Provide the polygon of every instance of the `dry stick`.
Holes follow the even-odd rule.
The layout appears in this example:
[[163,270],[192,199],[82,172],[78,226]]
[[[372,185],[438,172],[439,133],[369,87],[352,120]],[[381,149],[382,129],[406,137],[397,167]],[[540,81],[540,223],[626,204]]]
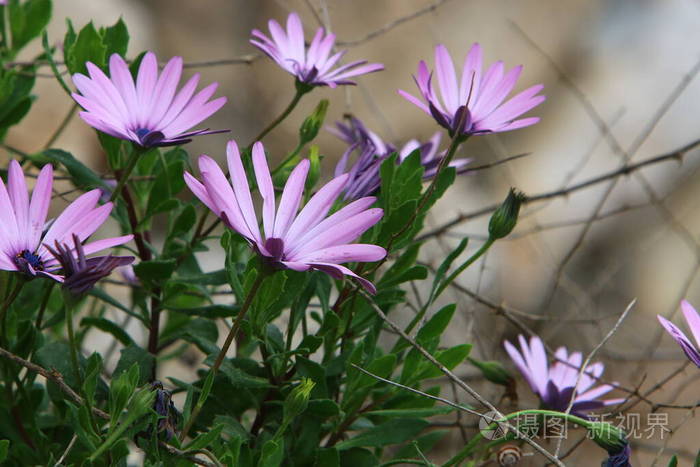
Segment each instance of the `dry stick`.
[[344,41],[338,41],[336,45],[350,47],[356,46],[371,40],[388,32],[398,26],[404,23],[420,17],[426,14],[434,11],[449,0],[439,0],[423,8],[405,16],[396,19],[386,24],[382,27],[369,33],[362,37],[354,40]]
[[[621,145],[595,107],[585,94],[543,49],[538,46],[516,23],[511,22],[512,27],[537,51],[545,58],[556,72],[561,80],[570,90],[579,101],[588,115],[601,131],[601,135],[606,138],[611,149],[625,161],[630,159],[635,154],[631,152],[625,152]],[[700,245],[696,242],[693,234],[674,218],[672,214],[663,204],[663,198],[660,199],[647,179],[640,173],[634,174],[649,197],[651,202],[660,212],[667,224],[681,237],[700,260]],[[666,101],[657,115],[661,117],[670,106],[680,95],[697,72],[697,64],[695,70],[690,72],[673,92],[670,99]],[[636,151],[657,123],[658,119],[653,119],[646,136],[640,135],[639,143],[633,151]],[[653,343],[649,348],[655,348],[663,332],[658,329]],[[555,289],[559,277],[559,273],[555,282]],[[588,227],[593,221],[589,220]],[[674,314],[673,310],[670,315]]]
[[[695,410],[690,408],[686,413],[680,422],[674,427],[670,430],[662,445],[659,449],[651,465],[652,467],[656,466],[660,458],[674,434],[678,432],[679,428],[689,419],[691,415],[694,415]],[[662,429],[662,436],[663,434],[663,427]]]
[[[28,370],[39,374],[48,380],[53,382],[74,402],[78,405],[83,405],[83,398],[65,383],[62,375],[57,370],[48,370],[40,366],[26,360],[0,347],[0,355],[24,367]],[[171,454],[187,459],[199,465],[210,467],[216,465],[197,458],[163,442],[160,442],[160,446],[165,449]],[[95,407],[92,407],[92,413],[98,417],[105,420],[110,420],[109,414]]]
[[[530,196],[527,196],[523,203],[526,204],[566,196],[572,193],[606,181],[630,174],[642,168],[671,160],[677,160],[681,161],[683,156],[700,145],[700,139],[697,139],[677,149],[645,160],[634,164],[627,164],[607,173],[582,182],[563,189],[559,189]],[[457,225],[470,220],[490,214],[502,204],[498,203],[475,211],[458,215],[453,219],[435,229],[416,238],[416,241],[422,241],[434,236],[440,235]],[[596,212],[596,217],[600,214]]]
[[[635,297],[628,305],[615,324],[599,343],[588,355],[581,366],[578,372],[576,381],[565,413],[569,415],[574,404],[580,382],[587,367],[595,355],[617,331],[625,319],[636,303],[637,299]],[[558,457],[563,440],[564,439],[560,437],[557,442],[557,446],[554,455]]]
[[71,439],[68,445],[65,450],[61,456],[54,465],[54,467],[57,467],[61,465],[67,456],[74,445],[77,439],[77,435],[74,435]]
[[[83,398],[79,395],[65,383],[62,375],[58,372],[54,370],[50,371],[45,369],[42,367],[13,354],[5,349],[0,347],[0,355],[24,367],[28,370],[39,374],[48,380],[52,381],[74,402],[79,405],[83,405]],[[105,412],[97,408],[93,407],[92,410],[95,415],[108,421],[111,417]]]
[[[412,338],[405,333],[402,329],[391,321],[374,301],[371,295],[363,290],[356,289],[357,292],[364,296],[367,301],[375,312],[389,327],[403,338],[432,364],[448,377],[452,381],[465,391],[486,408],[495,413],[495,417],[503,418],[503,414],[494,406],[467,384],[455,375],[435,358]],[[553,456],[546,450],[534,441],[521,433],[516,428],[515,431],[521,435],[527,443],[550,461],[560,467],[565,465]]]

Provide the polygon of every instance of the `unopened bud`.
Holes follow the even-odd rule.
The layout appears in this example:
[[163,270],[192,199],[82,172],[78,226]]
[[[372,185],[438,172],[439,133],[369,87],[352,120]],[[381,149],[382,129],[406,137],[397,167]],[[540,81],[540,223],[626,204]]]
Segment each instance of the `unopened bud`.
[[310,148],[309,156],[308,158],[310,162],[310,168],[306,180],[305,187],[308,191],[312,191],[314,187],[318,181],[320,177],[321,171],[321,159],[318,146],[312,145]]
[[323,98],[319,103],[311,115],[305,119],[300,128],[299,135],[302,144],[305,144],[313,140],[317,135],[324,122],[327,110],[329,105],[329,101]]
[[469,362],[478,368],[486,379],[491,382],[500,385],[510,387],[513,383],[513,378],[507,370],[497,361],[480,361],[469,357]]
[[605,422],[591,422],[588,427],[589,435],[593,441],[608,452],[611,456],[620,454],[625,450],[628,445],[625,432],[609,423]]
[[311,379],[305,378],[290,393],[285,400],[283,409],[284,419],[290,421],[295,417],[303,413],[306,408],[307,407],[311,392],[315,385],[315,384]]
[[489,236],[494,240],[506,237],[513,229],[517,223],[519,211],[522,203],[526,198],[524,194],[512,188],[511,188],[507,197],[501,205],[493,214],[489,223]]

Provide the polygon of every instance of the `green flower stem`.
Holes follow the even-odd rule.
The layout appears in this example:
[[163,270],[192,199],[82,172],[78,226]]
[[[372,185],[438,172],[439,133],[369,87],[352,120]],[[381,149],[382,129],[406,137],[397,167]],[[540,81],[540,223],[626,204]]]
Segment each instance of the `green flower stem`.
[[[21,291],[26,281],[22,278],[15,278],[16,274],[12,274],[11,280],[6,289],[6,294],[7,294],[0,310],[0,324],[2,328],[2,332],[1,333],[3,346],[7,346],[6,325],[8,310]],[[13,288],[11,285],[13,280],[17,282],[16,283]]]
[[437,290],[433,298],[435,299],[450,285],[461,273],[478,259],[485,254],[495,241],[494,237],[489,237],[487,241],[482,245],[480,249],[476,252],[453,272],[444,280]]
[[457,454],[441,466],[448,467],[457,465],[466,458],[471,455],[475,448],[484,437],[482,432],[492,430],[497,428],[499,423],[504,423],[524,415],[530,414],[541,415],[560,418],[585,428],[590,428],[591,422],[582,418],[573,415],[555,411],[538,409],[529,409],[511,413],[498,420],[495,421],[485,429],[483,429],[474,436]]
[[99,433],[98,426],[94,418],[91,404],[89,399],[84,391],[84,381],[79,362],[79,345],[76,339],[73,325],[74,315],[74,309],[78,302],[77,298],[70,296],[70,292],[64,291],[64,300],[66,315],[66,321],[69,343],[71,363],[76,379],[78,392],[82,395],[93,428],[95,433]]
[[201,411],[208,397],[217,374],[232,343],[236,337],[241,326],[242,322],[254,299],[260,287],[270,272],[261,269],[246,298],[227,336],[223,346],[220,351],[205,381],[199,398],[180,436],[180,442],[184,441],[194,422]]
[[291,161],[295,157],[301,152],[306,143],[300,141],[293,151],[274,169],[272,170],[271,175],[273,176],[277,173]]
[[274,120],[263,130],[255,137],[249,147],[256,142],[262,140],[265,136],[282,122],[294,109],[297,105],[301,99],[303,95],[310,91],[311,89],[299,87],[298,85],[295,94],[292,100],[289,104],[279,116]]
[[[135,167],[140,157],[148,149],[134,144],[126,166],[123,170],[121,170],[118,176],[118,183],[110,198],[110,202],[115,201],[120,195],[122,190],[127,183],[129,178]],[[115,169],[115,176],[117,172]]]
[[53,74],[59,84],[69,97],[71,97],[72,92],[62,77],[62,76],[53,57],[53,52],[48,42],[48,36],[45,30],[42,36],[42,44],[47,60],[48,61]]

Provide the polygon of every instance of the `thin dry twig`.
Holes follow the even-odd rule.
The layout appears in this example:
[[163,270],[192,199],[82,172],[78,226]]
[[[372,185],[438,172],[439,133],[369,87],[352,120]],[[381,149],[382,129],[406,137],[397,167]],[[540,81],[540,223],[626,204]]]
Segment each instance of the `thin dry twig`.
[[[585,371],[595,355],[617,331],[636,303],[637,299],[635,297],[628,305],[615,324],[603,338],[593,349],[587,356],[578,370],[577,378],[567,407],[565,411],[566,414],[570,414],[574,404],[576,396],[578,393],[578,387]],[[554,455],[558,457],[561,447],[563,439],[560,437],[557,442],[557,446]]]
[[[683,156],[694,149],[700,146],[700,139],[697,139],[675,150],[645,160],[634,164],[627,164],[615,170],[571,186],[563,189],[560,189],[526,197],[523,203],[526,204],[559,197],[564,197],[572,193],[606,181],[619,178],[622,175],[627,175],[644,167],[672,160],[682,160]],[[428,232],[417,237],[416,241],[422,241],[432,237],[440,235],[446,232],[453,227],[467,221],[493,213],[499,207],[501,203],[497,203],[469,213],[464,213],[460,214],[453,219]],[[596,213],[596,217],[600,215],[600,213]]]
[[[397,333],[430,362],[458,386],[485,407],[495,413],[495,417],[503,417],[502,413],[493,405],[476,391],[455,375],[412,338],[406,334],[403,330],[389,319],[375,302],[371,295],[363,290],[356,289],[367,301],[375,312],[393,331]],[[525,441],[541,454],[556,465],[562,467],[565,465],[549,453],[549,452],[527,436],[523,434],[516,428],[515,430],[523,437]]]

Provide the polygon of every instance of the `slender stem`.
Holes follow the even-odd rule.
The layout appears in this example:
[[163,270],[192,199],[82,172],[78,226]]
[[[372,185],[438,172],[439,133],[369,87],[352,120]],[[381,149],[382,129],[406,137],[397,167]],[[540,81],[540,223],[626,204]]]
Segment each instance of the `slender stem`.
[[482,245],[480,249],[476,252],[444,280],[437,290],[432,300],[436,299],[461,273],[483,255],[492,245],[495,241],[494,237],[489,236],[488,240]]
[[66,321],[69,342],[71,362],[78,386],[78,390],[82,392],[83,380],[79,364],[77,344],[75,337],[73,323],[73,307],[72,303],[68,303],[72,300],[65,301]]
[[268,274],[264,269],[261,269],[246,298],[227,336],[223,346],[220,351],[206,379],[200,396],[180,436],[180,441],[183,442],[197,417],[205,403],[217,374],[232,343],[236,337],[241,326],[242,322],[258,291]]
[[260,141],[271,131],[285,119],[292,111],[296,106],[306,92],[302,90],[297,89],[295,94],[292,100],[289,104],[279,116],[274,120],[263,130],[253,139],[253,143]]
[[55,281],[50,281],[41,303],[40,307],[35,323],[35,328],[40,331],[43,323],[43,319],[51,294],[56,283]]
[[301,140],[294,150],[279,164],[276,168],[272,170],[271,175],[275,175],[280,170],[284,167],[295,157],[300,153],[303,148],[305,144]]
[[[3,341],[3,344],[7,345],[6,330],[6,321],[9,308],[17,297],[25,283],[25,280],[21,279],[17,279],[16,278],[17,282],[7,296],[4,302],[0,311],[0,322],[2,327],[2,331],[1,333]],[[9,285],[8,288],[9,291]]]
[[48,41],[48,36],[46,32],[44,32],[42,38],[42,45],[44,50],[52,72],[62,88],[66,92],[68,96],[71,96],[72,92],[63,79],[55,61],[53,57],[53,52],[50,47]]
[[[112,194],[109,200],[112,202],[117,199],[128,180],[145,148],[135,145],[134,146],[128,160],[125,168],[119,173],[117,185]],[[117,172],[115,171],[115,177]]]

